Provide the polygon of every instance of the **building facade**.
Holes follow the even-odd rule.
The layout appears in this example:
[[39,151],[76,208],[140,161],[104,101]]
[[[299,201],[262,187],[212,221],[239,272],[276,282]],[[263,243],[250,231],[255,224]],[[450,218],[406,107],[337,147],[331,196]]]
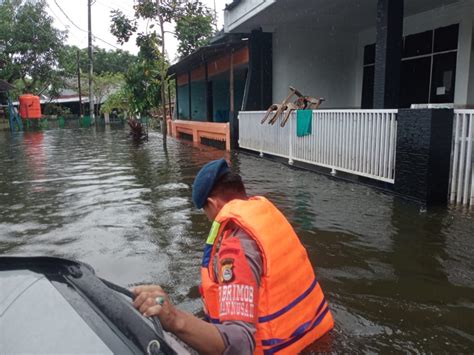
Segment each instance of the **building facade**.
[[[327,98],[323,108],[393,108],[410,107],[415,104],[452,104],[460,108],[468,108],[474,105],[474,73],[473,30],[474,0],[369,0],[365,1],[323,0],[308,1],[300,0],[287,1],[277,0],[235,0],[225,9],[225,31],[229,33],[248,33],[258,28],[272,35],[273,66],[272,73],[273,86],[272,102],[280,102],[286,95],[290,84],[308,96]],[[374,98],[395,91],[393,98],[374,104]]]

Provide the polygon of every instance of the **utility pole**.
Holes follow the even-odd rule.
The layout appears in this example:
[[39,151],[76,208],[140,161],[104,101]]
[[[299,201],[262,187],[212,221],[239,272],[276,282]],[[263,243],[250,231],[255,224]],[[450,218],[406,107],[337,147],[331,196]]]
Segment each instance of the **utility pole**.
[[92,86],[93,68],[93,52],[92,37],[91,16],[91,12],[92,0],[88,0],[88,46],[89,68],[89,104],[91,123],[95,123],[94,102],[93,90]]
[[216,5],[216,1],[214,0],[214,21],[216,34],[218,31],[217,16]]
[[166,145],[167,134],[167,130],[166,105],[166,87],[165,89],[166,83],[166,72],[165,63],[166,59],[165,52],[165,39],[164,20],[163,15],[161,11],[161,6],[162,0],[156,0],[156,4],[158,11],[158,18],[160,27],[161,37],[161,47],[162,63],[160,72],[161,88],[161,100],[163,125],[162,126],[163,144]]
[[81,88],[81,82],[80,63],[80,51],[78,48],[77,53],[77,67],[78,85],[79,103],[80,115],[81,119],[83,116],[82,95]]

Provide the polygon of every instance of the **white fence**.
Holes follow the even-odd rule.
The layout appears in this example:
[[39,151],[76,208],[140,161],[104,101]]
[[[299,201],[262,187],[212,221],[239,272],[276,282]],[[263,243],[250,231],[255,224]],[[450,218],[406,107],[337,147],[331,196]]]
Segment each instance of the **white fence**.
[[474,138],[474,110],[455,110],[453,140],[453,149],[450,184],[450,199],[451,203],[474,206],[474,148],[473,144]]
[[332,169],[333,173],[340,171],[391,183],[394,183],[397,123],[396,118],[397,110],[319,110],[313,111],[312,120],[312,134],[302,137],[297,137],[296,130],[296,116],[294,112],[284,128],[280,127],[281,117],[273,126],[266,123],[260,123],[266,112],[260,111],[244,111],[239,113],[239,146],[243,148],[266,154],[287,158],[291,164],[295,161],[307,163]]

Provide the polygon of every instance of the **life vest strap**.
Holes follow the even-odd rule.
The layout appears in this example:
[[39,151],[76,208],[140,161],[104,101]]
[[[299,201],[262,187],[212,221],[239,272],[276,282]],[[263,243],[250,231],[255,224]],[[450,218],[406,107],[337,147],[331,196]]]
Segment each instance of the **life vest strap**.
[[318,283],[317,279],[315,277],[313,281],[311,284],[308,289],[295,299],[286,306],[276,312],[266,316],[259,317],[258,319],[259,323],[263,323],[271,321],[287,312],[293,308],[310,294],[314,289]]
[[212,244],[206,244],[204,250],[203,254],[202,265],[200,265],[204,268],[207,268],[209,265],[212,252],[213,246]]
[[329,308],[327,303],[324,298],[322,302],[319,306],[315,314],[315,316],[312,320],[301,325],[297,328],[289,338],[285,339],[266,339],[262,340],[262,345],[266,347],[270,346],[270,348],[264,349],[264,354],[269,355],[286,348],[290,346],[296,342],[307,334],[319,325],[324,319],[329,312]]

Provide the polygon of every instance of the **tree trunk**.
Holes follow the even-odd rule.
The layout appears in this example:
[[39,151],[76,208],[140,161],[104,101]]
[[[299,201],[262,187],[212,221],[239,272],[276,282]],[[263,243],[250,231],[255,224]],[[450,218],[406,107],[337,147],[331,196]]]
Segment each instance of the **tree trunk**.
[[162,58],[161,77],[161,102],[163,122],[162,128],[163,140],[164,144],[166,144],[167,134],[167,128],[166,107],[165,109],[166,101],[165,93],[166,91],[166,73],[165,42],[164,21],[160,10],[161,0],[157,0],[158,12],[158,16],[160,25],[162,46]]

